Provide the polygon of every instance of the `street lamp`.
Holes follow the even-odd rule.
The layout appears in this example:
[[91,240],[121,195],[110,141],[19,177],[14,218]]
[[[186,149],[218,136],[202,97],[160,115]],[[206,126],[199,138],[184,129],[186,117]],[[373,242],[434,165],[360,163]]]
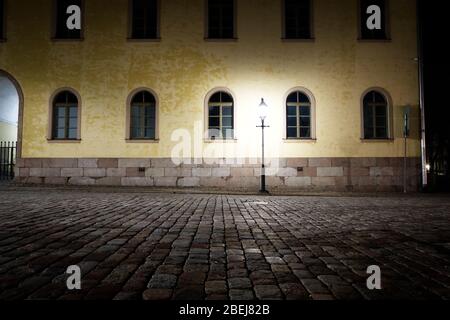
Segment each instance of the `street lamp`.
[[261,183],[260,192],[263,193],[267,193],[265,179],[265,164],[264,143],[264,129],[270,127],[265,125],[265,119],[267,118],[268,112],[268,107],[263,98],[262,98],[260,104],[258,108],[258,115],[261,121],[261,125],[256,127],[261,128],[262,132],[262,156],[261,177]]

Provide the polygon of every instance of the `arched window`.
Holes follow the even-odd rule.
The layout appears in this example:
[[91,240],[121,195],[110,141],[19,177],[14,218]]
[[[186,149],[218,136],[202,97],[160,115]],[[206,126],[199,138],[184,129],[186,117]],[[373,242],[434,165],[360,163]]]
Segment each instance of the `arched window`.
[[364,139],[389,139],[389,109],[388,102],[384,94],[375,90],[373,90],[364,95],[363,102],[363,125]]
[[51,140],[77,140],[80,138],[79,129],[79,99],[74,93],[68,90],[63,90],[56,95],[53,99],[52,106],[52,129]]
[[234,139],[234,101],[232,96],[228,93],[223,91],[220,91],[215,93],[209,98],[208,103],[208,138],[213,140],[218,139]]
[[153,94],[148,91],[143,90],[138,92],[132,97],[130,105],[130,140],[156,140],[156,100]]
[[312,104],[310,98],[304,93],[300,91],[296,91],[289,94],[286,101],[286,128],[287,132],[286,135],[287,139],[313,139],[313,130],[312,119],[313,115],[312,108]]

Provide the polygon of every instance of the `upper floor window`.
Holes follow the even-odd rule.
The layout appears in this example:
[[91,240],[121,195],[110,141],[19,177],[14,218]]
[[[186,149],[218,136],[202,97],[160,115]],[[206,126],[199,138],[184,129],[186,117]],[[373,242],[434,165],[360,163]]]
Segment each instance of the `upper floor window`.
[[54,97],[52,105],[52,133],[51,138],[54,140],[75,140],[79,139],[79,102],[77,96],[70,91],[66,90],[59,93]]
[[312,7],[311,0],[284,0],[284,33],[283,37],[286,39],[312,39]]
[[208,138],[213,140],[218,139],[234,139],[234,101],[232,96],[228,93],[223,91],[220,91],[215,93],[209,98],[208,103]]
[[377,91],[373,90],[366,94],[363,98],[363,119],[364,139],[389,139],[389,109],[388,102],[385,96],[381,93]]
[[5,11],[5,5],[4,0],[0,0],[0,41],[5,39],[6,38],[5,31],[6,22]]
[[130,37],[133,39],[155,39],[159,38],[159,29],[158,0],[131,0],[131,32]]
[[388,33],[388,0],[360,0],[359,4],[360,8],[360,40],[387,40],[389,36]]
[[83,6],[83,0],[55,0],[54,34],[53,35],[54,39],[82,39],[83,18],[82,14]]
[[236,37],[235,32],[235,0],[207,0],[207,38],[212,39],[232,39]]
[[156,140],[156,99],[154,95],[148,91],[143,90],[138,92],[132,97],[130,105],[130,138],[133,140]]
[[312,119],[313,115],[312,104],[310,98],[304,93],[300,91],[295,91],[290,94],[287,98],[286,105],[286,117],[287,139],[313,139],[313,126]]

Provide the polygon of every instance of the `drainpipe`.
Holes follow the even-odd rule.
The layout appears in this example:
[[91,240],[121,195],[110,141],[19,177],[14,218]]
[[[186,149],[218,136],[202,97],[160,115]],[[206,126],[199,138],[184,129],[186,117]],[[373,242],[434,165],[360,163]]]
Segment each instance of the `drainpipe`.
[[422,0],[417,0],[417,35],[418,55],[417,59],[418,65],[419,87],[419,99],[421,118],[421,151],[422,191],[426,188],[428,184],[427,161],[426,136],[425,106],[424,91],[424,83],[423,52],[423,28],[422,24],[423,14],[421,10],[422,5],[421,4]]

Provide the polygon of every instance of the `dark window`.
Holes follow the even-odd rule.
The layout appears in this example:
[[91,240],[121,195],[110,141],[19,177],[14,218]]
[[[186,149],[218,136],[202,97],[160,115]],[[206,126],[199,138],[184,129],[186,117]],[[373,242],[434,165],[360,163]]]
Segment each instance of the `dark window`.
[[150,92],[146,91],[141,91],[134,95],[131,102],[131,110],[130,114],[131,122],[130,135],[131,139],[141,139],[152,140],[156,139],[156,99]]
[[388,104],[384,95],[376,91],[370,91],[364,98],[363,103],[364,133],[364,139],[388,139]]
[[[55,31],[54,38],[59,39],[81,39],[81,29],[71,29],[67,26],[67,22],[70,16],[71,17],[73,13],[67,13],[67,9],[71,6],[74,5],[78,6],[81,10],[81,23],[83,19],[82,17],[83,13],[82,0],[56,0],[55,9]],[[80,28],[83,28],[82,24]]]
[[[360,18],[361,22],[360,29],[360,33],[361,39],[372,40],[380,40],[387,39],[387,9],[386,0],[360,0]],[[370,29],[368,26],[368,19],[374,14],[371,12],[367,13],[368,8],[373,5],[377,5],[380,9],[381,29]]]
[[208,32],[207,37],[213,39],[231,39],[235,37],[234,22],[234,0],[208,0]]
[[132,29],[131,34],[131,38],[136,39],[154,39],[158,38],[158,0],[132,0],[132,21],[131,25]]
[[5,39],[6,35],[5,37],[5,15],[4,4],[4,0],[0,0],[0,39]]
[[303,93],[299,91],[297,91],[290,94],[287,99],[286,106],[286,112],[287,120],[286,118],[287,138],[290,139],[312,139],[311,120],[311,102],[308,96]]
[[71,92],[67,91],[63,91],[57,95],[54,99],[53,104],[53,108],[52,139],[59,140],[76,140],[78,137],[78,100],[76,96]]
[[284,9],[285,31],[284,37],[287,39],[309,39],[312,37],[311,32],[311,0],[284,0]]
[[211,139],[234,139],[234,103],[233,99],[231,95],[225,92],[217,92],[209,98],[208,109],[208,137]]

